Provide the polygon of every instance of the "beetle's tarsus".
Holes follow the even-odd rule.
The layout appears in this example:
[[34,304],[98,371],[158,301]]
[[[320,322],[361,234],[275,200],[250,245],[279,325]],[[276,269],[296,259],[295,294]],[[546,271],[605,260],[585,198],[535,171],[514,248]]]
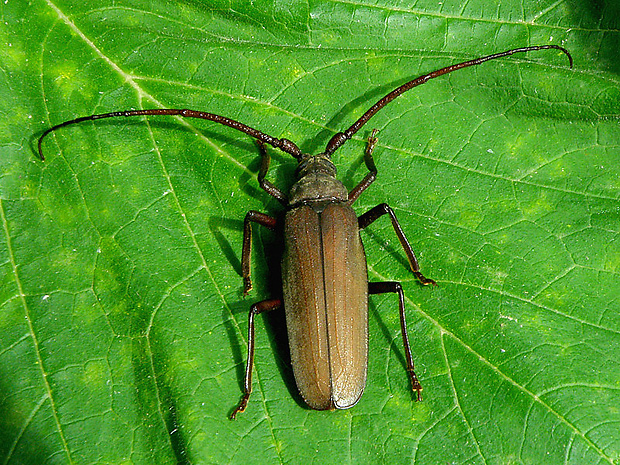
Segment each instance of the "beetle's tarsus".
[[416,391],[416,400],[417,402],[421,402],[422,401],[421,390],[422,392],[422,388],[419,384],[418,387],[413,389]]
[[423,389],[422,385],[420,384],[414,371],[410,367],[409,372],[412,388],[412,392],[413,390],[416,394],[416,401],[418,402],[422,401],[421,392]]
[[249,393],[245,393],[242,398],[239,404],[235,409],[230,416],[230,420],[235,420],[236,418],[237,413],[241,413],[244,412],[247,406],[248,400],[250,395]]
[[369,156],[371,154],[378,140],[379,139],[375,136],[378,132],[378,130],[377,129],[373,129],[371,134],[368,139],[368,144],[366,152]]
[[437,286],[437,283],[432,279],[424,277],[421,272],[417,271],[412,271],[423,285],[430,285]]
[[252,282],[250,277],[244,277],[243,279],[244,287],[243,292],[243,296],[247,296],[252,289],[253,289]]

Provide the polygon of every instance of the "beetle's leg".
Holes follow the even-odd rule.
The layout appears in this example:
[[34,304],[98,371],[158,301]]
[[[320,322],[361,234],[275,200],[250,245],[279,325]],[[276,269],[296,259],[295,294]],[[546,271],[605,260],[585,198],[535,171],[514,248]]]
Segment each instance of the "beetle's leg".
[[251,250],[252,240],[252,233],[251,222],[255,222],[273,230],[276,227],[277,221],[276,219],[258,211],[251,210],[246,215],[244,221],[244,229],[242,253],[242,258],[241,262],[244,287],[243,295],[247,295],[252,288],[250,273]]
[[406,324],[405,312],[404,295],[400,282],[369,282],[369,294],[394,293],[398,293],[399,297],[399,309],[401,330],[407,364],[407,369],[410,378],[412,389],[417,395],[417,401],[421,401],[421,395],[422,387],[418,380],[414,370],[414,364],[410,346]]
[[364,161],[369,172],[359,184],[349,192],[348,197],[349,200],[352,204],[370,184],[376,179],[377,169],[372,156],[372,153],[377,142],[376,134],[378,129],[373,129],[372,133],[368,140],[368,144],[365,153]]
[[392,209],[387,204],[382,203],[359,217],[358,222],[360,229],[362,229],[366,227],[382,216],[386,214],[390,216],[393,227],[398,238],[406,254],[412,270],[422,284],[427,285],[431,284],[436,286],[436,282],[434,280],[424,277],[420,271],[419,265],[412,248],[409,243]]
[[257,177],[260,187],[283,204],[286,207],[288,200],[285,194],[281,190],[265,179],[269,168],[270,161],[270,157],[265,147],[265,143],[257,139],[257,143],[261,152],[261,166]]
[[244,382],[244,393],[240,402],[230,416],[231,421],[237,418],[236,417],[237,413],[243,412],[247,405],[249,397],[252,391],[252,374],[254,362],[255,330],[254,320],[256,315],[268,311],[281,307],[282,303],[282,299],[269,299],[252,305],[249,312],[248,335],[248,348],[246,368]]

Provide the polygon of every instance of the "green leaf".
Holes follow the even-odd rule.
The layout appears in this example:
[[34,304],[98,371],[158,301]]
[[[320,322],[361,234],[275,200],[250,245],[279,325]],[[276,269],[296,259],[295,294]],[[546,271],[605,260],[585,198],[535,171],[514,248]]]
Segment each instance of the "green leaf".
[[[104,0],[8,1],[2,3],[0,70],[0,201],[2,274],[0,332],[0,463],[482,463],[573,464],[619,463],[620,455],[620,189],[619,7],[614,3],[560,0],[419,2],[411,9],[406,2],[228,2]],[[157,117],[107,120],[62,128],[44,140],[45,163],[36,158],[36,139],[49,126],[80,116],[130,108],[193,108],[228,116],[275,136],[294,140],[304,151],[319,153],[333,134],[348,127],[383,94],[416,76],[453,63],[512,48],[551,43],[561,44],[573,53],[575,68],[556,50],[517,55],[436,79],[402,96],[378,114],[333,157],[349,190],[364,177],[364,142],[374,127],[379,130],[375,156],[379,177],[354,205],[359,215],[384,201],[395,210],[426,275],[439,282],[436,289],[421,286],[410,272],[388,219],[381,219],[363,231],[371,281],[402,281],[417,372],[424,387],[424,402],[414,403],[404,366],[396,295],[371,296],[368,385],[359,405],[347,411],[321,412],[306,409],[297,393],[289,362],[283,312],[258,317],[254,390],[247,410],[234,423],[226,419],[241,396],[247,341],[247,311],[252,303],[279,294],[279,238],[257,226],[252,264],[255,291],[243,300],[240,266],[243,216],[250,208],[277,216],[283,208],[258,187],[259,154],[254,141],[241,133],[214,123]],[[287,155],[273,149],[269,179],[284,190],[291,186],[296,163]]]

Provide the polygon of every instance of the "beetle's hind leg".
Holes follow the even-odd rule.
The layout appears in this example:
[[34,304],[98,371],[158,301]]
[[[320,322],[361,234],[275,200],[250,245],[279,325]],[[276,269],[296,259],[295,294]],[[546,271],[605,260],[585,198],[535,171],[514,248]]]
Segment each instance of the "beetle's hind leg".
[[251,306],[248,319],[248,349],[244,383],[244,393],[240,402],[230,416],[231,421],[236,419],[236,415],[246,409],[249,398],[252,391],[252,374],[254,363],[255,331],[255,316],[264,312],[276,309],[282,306],[282,299],[271,299],[259,302]]
[[244,228],[242,254],[241,264],[244,287],[243,294],[247,295],[252,288],[251,278],[250,274],[252,237],[252,230],[251,223],[257,223],[272,230],[276,228],[277,224],[277,220],[276,219],[258,211],[251,210],[246,215],[244,221]]
[[421,401],[421,395],[422,387],[418,380],[417,376],[414,370],[414,363],[410,346],[406,324],[405,306],[404,299],[404,295],[401,284],[398,282],[368,282],[368,288],[369,294],[396,293],[399,295],[399,310],[401,331],[402,335],[407,365],[407,370],[411,383],[412,391],[416,392],[416,400]]

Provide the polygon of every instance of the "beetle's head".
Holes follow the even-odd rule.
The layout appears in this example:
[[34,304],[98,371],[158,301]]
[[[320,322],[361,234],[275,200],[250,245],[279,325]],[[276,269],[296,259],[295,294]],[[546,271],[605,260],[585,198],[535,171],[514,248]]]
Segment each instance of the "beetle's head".
[[297,178],[300,179],[310,174],[320,174],[336,178],[337,170],[330,157],[323,153],[318,155],[303,154],[299,161],[296,173]]
[[348,192],[345,186],[341,182],[336,179],[336,167],[331,161],[328,155],[323,153],[318,155],[301,155],[299,163],[296,172],[298,180],[291,188],[289,194],[289,205],[291,207],[302,204],[311,205],[319,211],[327,204],[335,202],[346,202],[348,199]]

